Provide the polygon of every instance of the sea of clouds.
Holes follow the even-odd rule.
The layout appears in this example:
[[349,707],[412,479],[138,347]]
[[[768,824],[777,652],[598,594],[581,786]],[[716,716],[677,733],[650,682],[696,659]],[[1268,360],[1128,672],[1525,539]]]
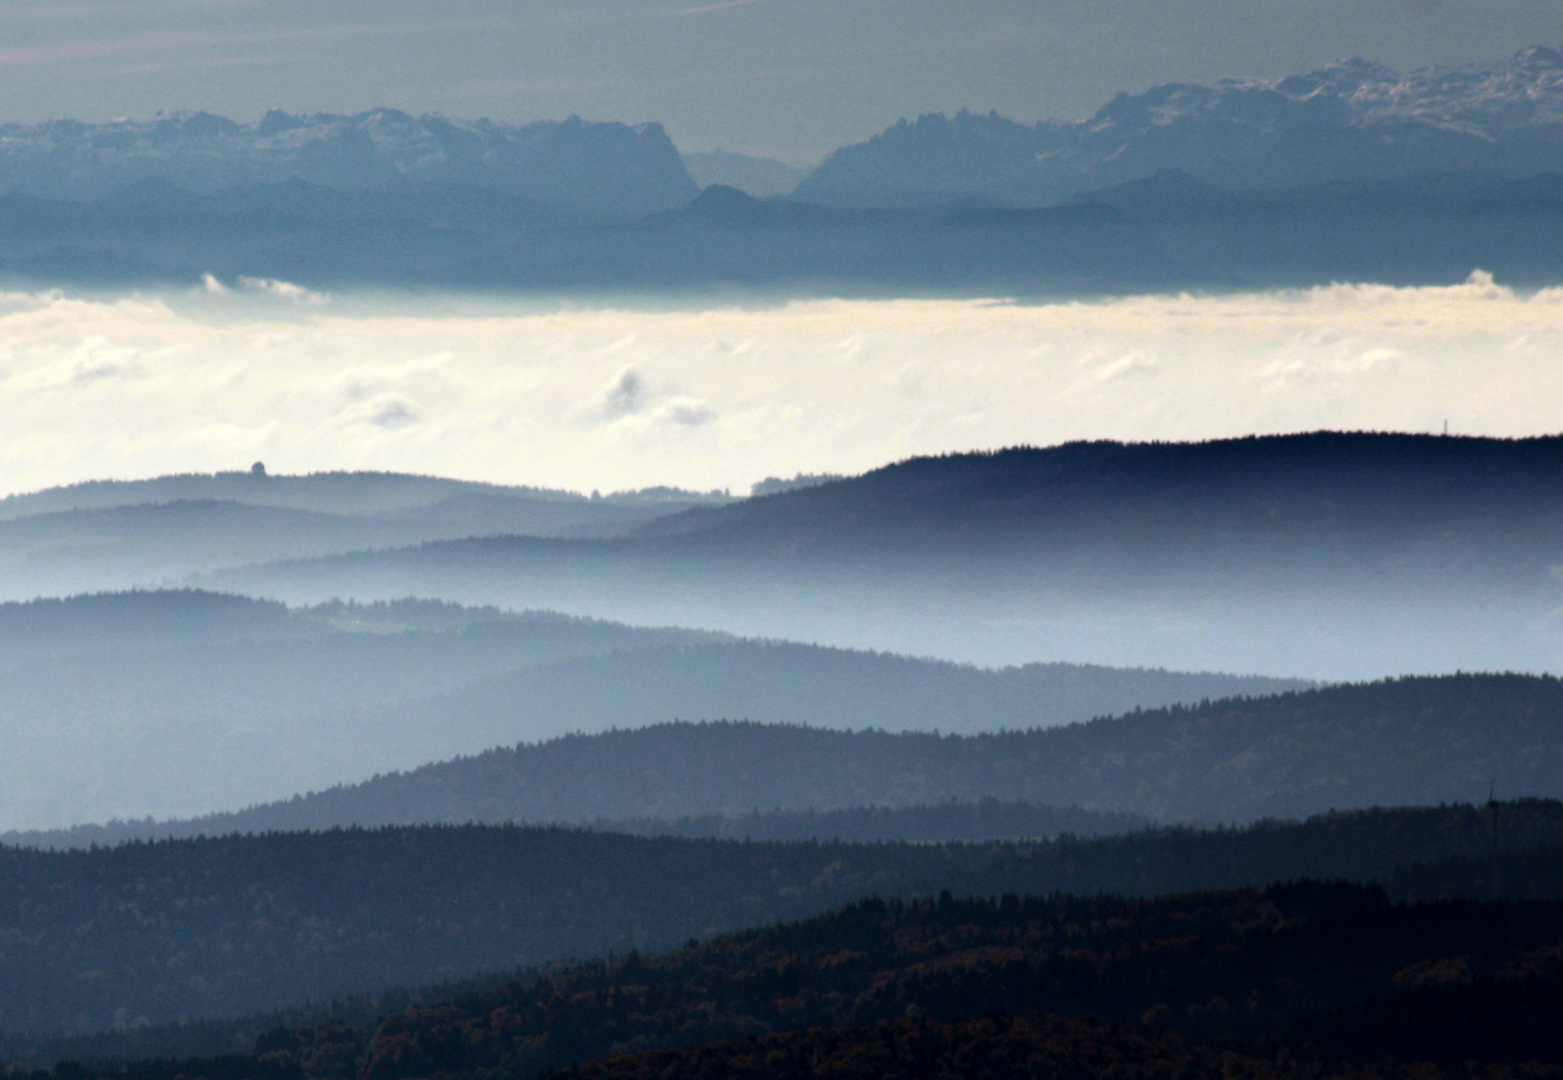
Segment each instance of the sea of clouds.
[[245,279],[238,287],[109,295],[25,290],[0,295],[0,490],[9,493],[86,479],[242,468],[259,459],[274,473],[369,468],[602,491],[663,484],[742,491],[763,476],[860,471],[909,455],[1083,439],[1183,439],[1328,428],[1433,431],[1514,436],[1563,430],[1563,288],[1520,294],[1479,273],[1459,286],[1415,288],[1351,285],[1241,295],[1136,297],[1051,303],[948,300],[808,300],[762,305],[544,302],[516,297],[323,295],[283,282]]

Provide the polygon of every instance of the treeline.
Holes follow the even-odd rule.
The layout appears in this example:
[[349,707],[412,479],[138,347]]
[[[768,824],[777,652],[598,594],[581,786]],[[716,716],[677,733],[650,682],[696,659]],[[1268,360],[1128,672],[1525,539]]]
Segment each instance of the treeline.
[[[575,957],[671,947],[690,938],[811,915],[866,895],[908,899],[947,891],[964,896],[1116,893],[1143,896],[1307,877],[1382,881],[1394,896],[1491,895],[1491,811],[1456,807],[1357,813],[1223,830],[1161,829],[1110,837],[960,844],[803,842],[779,843],[641,837],[550,828],[468,826],[345,830],[169,841],[63,853],[0,847],[0,936],[8,978],[0,982],[0,1030],[49,1034],[168,1023],[187,1017],[224,1018]],[[1554,895],[1563,840],[1563,803],[1531,801],[1501,806],[1499,895]]]
[[[703,814],[669,818],[643,817],[570,823],[587,830],[640,836],[778,841],[784,842],[813,840],[853,842],[905,841],[936,842],[1051,838],[1065,834],[1081,837],[1117,835],[1154,826],[1154,821],[1138,815],[981,798],[971,802],[946,801],[935,805],[850,807],[832,810],[755,810],[741,814]],[[271,811],[293,809],[291,804],[180,821],[120,821],[55,830],[0,834],[0,843],[56,850],[121,844],[139,840],[231,835],[236,832],[281,831]],[[354,826],[354,822],[338,823],[326,820],[321,827]],[[372,827],[393,823],[370,821]],[[421,817],[409,809],[408,819]]]
[[1150,819],[1129,814],[1099,813],[1071,807],[1050,807],[1021,802],[983,799],[972,802],[948,802],[908,807],[856,807],[837,810],[757,811],[739,815],[710,814],[667,819],[651,818],[597,821],[589,828],[633,835],[783,841],[829,840],[853,842],[898,841],[936,842],[1050,838],[1064,834],[1081,837],[1113,835],[1152,827]]
[[[385,1015],[368,1031],[340,1023],[269,1030],[257,1038],[252,1057],[94,1067],[89,1074],[132,1080],[163,1080],[180,1074],[212,1080],[414,1080],[418,1078],[526,1078],[584,1061],[573,1077],[751,1075],[821,1075],[819,1048],[837,1044],[873,1075],[903,1054],[875,1048],[983,1017],[996,1026],[967,1050],[982,1056],[999,1052],[1011,1017],[1054,1030],[1111,1032],[1134,1047],[1120,1062],[1133,1075],[1159,1059],[1153,1048],[1180,1048],[1183,1056],[1260,1053],[1285,1075],[1334,1074],[1329,1063],[1405,1061],[1563,1064],[1563,1045],[1552,1022],[1563,994],[1563,902],[1391,904],[1377,887],[1302,880],[1261,890],[1206,892],[1151,899],[1004,896],[992,899],[863,900],[817,918],[731,934],[662,954],[631,953],[572,965]],[[1118,1029],[1041,1019],[1042,1014],[1112,1020]],[[794,1056],[778,1073],[772,1052]]]
[[[1563,682],[1547,675],[1456,675],[1399,679],[1145,710],[1082,724],[968,736],[838,730],[741,722],[665,724],[516,745],[205,820],[204,831],[318,828],[341,824],[389,824],[413,821],[583,821],[743,814],[753,810],[915,805],[988,798],[1141,815],[1162,821],[1242,822],[1268,817],[1298,817],[1337,809],[1464,802],[1485,794],[1496,776],[1508,796],[1563,796]],[[660,696],[669,675],[692,668],[656,666],[645,650],[575,664],[582,686],[611,672],[624,677],[611,694]],[[718,666],[741,657],[749,647],[682,651],[697,666]],[[405,720],[483,716],[464,693],[447,712],[409,713]],[[521,673],[505,682],[511,688],[537,685],[537,673]],[[520,713],[530,706],[519,692],[505,707]],[[898,666],[885,657],[882,675],[892,681]]]

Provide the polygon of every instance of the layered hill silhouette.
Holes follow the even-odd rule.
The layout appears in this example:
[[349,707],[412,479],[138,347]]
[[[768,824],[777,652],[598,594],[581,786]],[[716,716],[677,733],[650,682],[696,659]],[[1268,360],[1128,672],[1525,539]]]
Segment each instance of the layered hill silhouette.
[[1358,678],[1416,670],[1551,669],[1563,654],[1554,626],[1563,591],[1553,567],[1563,564],[1563,438],[1502,439],[1319,432],[1194,443],[1086,443],[912,459],[849,479],[660,519],[627,538],[599,541],[496,538],[258,567],[205,579],[218,587],[312,601],[345,592],[368,597],[419,595],[576,611],[640,622],[693,622],[741,633],[858,644],[1008,664],[1040,655],[1092,662]]
[[[7,752],[0,759],[0,828],[56,827],[117,818],[186,817],[258,803],[518,741],[687,719],[744,718],[851,728],[980,730],[1065,723],[1143,705],[1288,689],[1292,681],[1053,664],[990,671],[944,662],[781,643],[741,641],[710,632],[635,627],[553,614],[413,601],[378,604],[331,602],[304,609],[212,593],[172,591],[113,594],[0,605],[0,670],[7,688],[0,714]],[[448,820],[430,806],[408,806],[405,821]],[[613,812],[585,807],[583,821]]]
[[[1127,827],[1120,814],[1167,822],[1242,822],[1382,805],[1438,804],[1471,800],[1494,788],[1513,796],[1563,797],[1563,684],[1549,676],[1455,675],[1349,685],[1132,712],[1124,716],[1050,728],[967,735],[855,731],[731,722],[665,724],[521,744],[228,813],[174,822],[137,822],[8,835],[6,840],[51,847],[111,843],[133,838],[441,822],[570,822],[653,835],[767,836],[767,829],[852,838],[872,808],[913,808],[951,823],[973,810],[947,804],[999,800],[1108,814],[1080,831],[1105,832]],[[916,814],[906,814],[902,838],[934,839],[952,824],[916,828]],[[444,716],[407,710],[411,718],[441,725],[477,715],[454,710]],[[852,809],[858,825],[842,819],[829,827],[824,811]],[[1075,812],[1037,810],[1032,820]],[[995,823],[976,834],[1005,835]]]
[[[1491,813],[1466,807],[1364,813],[1222,831],[1170,830],[1088,840],[975,844],[796,844],[643,838],[601,833],[511,827],[409,828],[163,841],[64,853],[0,847],[0,918],[11,976],[0,988],[0,1022],[12,1032],[91,1032],[115,1024],[165,1023],[184,1017],[227,1017],[570,958],[670,948],[696,937],[812,915],[871,894],[884,898],[1115,893],[1135,896],[1256,884],[1301,876],[1383,881],[1394,898],[1420,895],[1395,884],[1401,869],[1420,862],[1420,884],[1451,895],[1428,870],[1487,858]],[[1522,895],[1556,895],[1560,817],[1557,803],[1521,803],[1502,807],[1508,857],[1527,868],[1501,885]],[[1492,888],[1482,876],[1478,896]]]
[[724,495],[663,489],[616,493],[594,499],[572,492],[477,483],[391,473],[326,473],[297,476],[268,474],[256,471],[168,476],[140,481],[97,481],[10,496],[0,502],[0,598],[17,600],[150,586],[183,579],[192,574],[264,560],[403,546],[433,540],[492,535],[597,536],[622,534],[654,518],[704,504],[729,501]]

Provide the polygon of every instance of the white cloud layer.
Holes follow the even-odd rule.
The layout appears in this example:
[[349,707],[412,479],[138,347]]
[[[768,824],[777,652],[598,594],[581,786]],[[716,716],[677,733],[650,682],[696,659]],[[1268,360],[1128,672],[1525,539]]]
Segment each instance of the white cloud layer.
[[263,459],[272,472],[359,469],[399,470],[604,491],[662,483],[741,490],[766,475],[859,471],[908,455],[1086,438],[1179,439],[1326,428],[1422,431],[1514,435],[1563,431],[1563,288],[1520,295],[1477,275],[1461,286],[1407,289],[1362,285],[1223,297],[1155,296],[1035,305],[935,300],[794,302],[772,307],[584,307],[504,298],[320,296],[274,281],[229,291],[93,296],[55,292],[0,294],[0,488],[9,493],[85,479],[238,468]]

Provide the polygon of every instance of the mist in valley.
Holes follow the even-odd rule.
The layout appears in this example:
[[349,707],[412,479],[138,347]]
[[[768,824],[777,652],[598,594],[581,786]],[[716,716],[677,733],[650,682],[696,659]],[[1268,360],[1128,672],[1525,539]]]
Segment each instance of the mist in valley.
[[[1547,1078],[1563,1063],[1563,433],[1563,52],[1515,37],[1552,18],[1535,5],[1412,4],[1324,37],[1367,47],[1394,21],[1397,64],[1317,57],[1316,14],[1252,22],[1296,54],[1223,30],[1244,56],[1286,68],[1211,81],[1122,4],[1106,71],[1137,73],[1115,96],[1039,57],[1098,16],[1022,13],[731,3],[604,12],[376,13],[296,10],[207,3],[108,3],[1,13],[0,81],[33,71],[66,102],[141,101],[182,80],[234,114],[48,117],[24,94],[0,133],[0,1071],[13,1080],[510,1080],[697,1076],[1164,1075],[1200,1080]],[[347,104],[308,79],[278,108],[274,75],[325,49],[358,74],[391,70],[417,102]],[[575,74],[432,86],[409,58],[469,43],[444,71],[488,72],[523,24]],[[896,58],[898,104],[866,94],[810,119],[780,115]],[[1070,116],[1014,119],[964,95],[1006,81],[1010,112],[1046,84]],[[674,110],[668,117],[528,116],[526,102],[572,100]],[[667,93],[645,42],[710,51]],[[1407,41],[1462,25],[1481,60]],[[584,69],[634,42],[604,81]],[[179,8],[180,32],[139,31]],[[1155,61],[1118,48],[1132,28]]]

